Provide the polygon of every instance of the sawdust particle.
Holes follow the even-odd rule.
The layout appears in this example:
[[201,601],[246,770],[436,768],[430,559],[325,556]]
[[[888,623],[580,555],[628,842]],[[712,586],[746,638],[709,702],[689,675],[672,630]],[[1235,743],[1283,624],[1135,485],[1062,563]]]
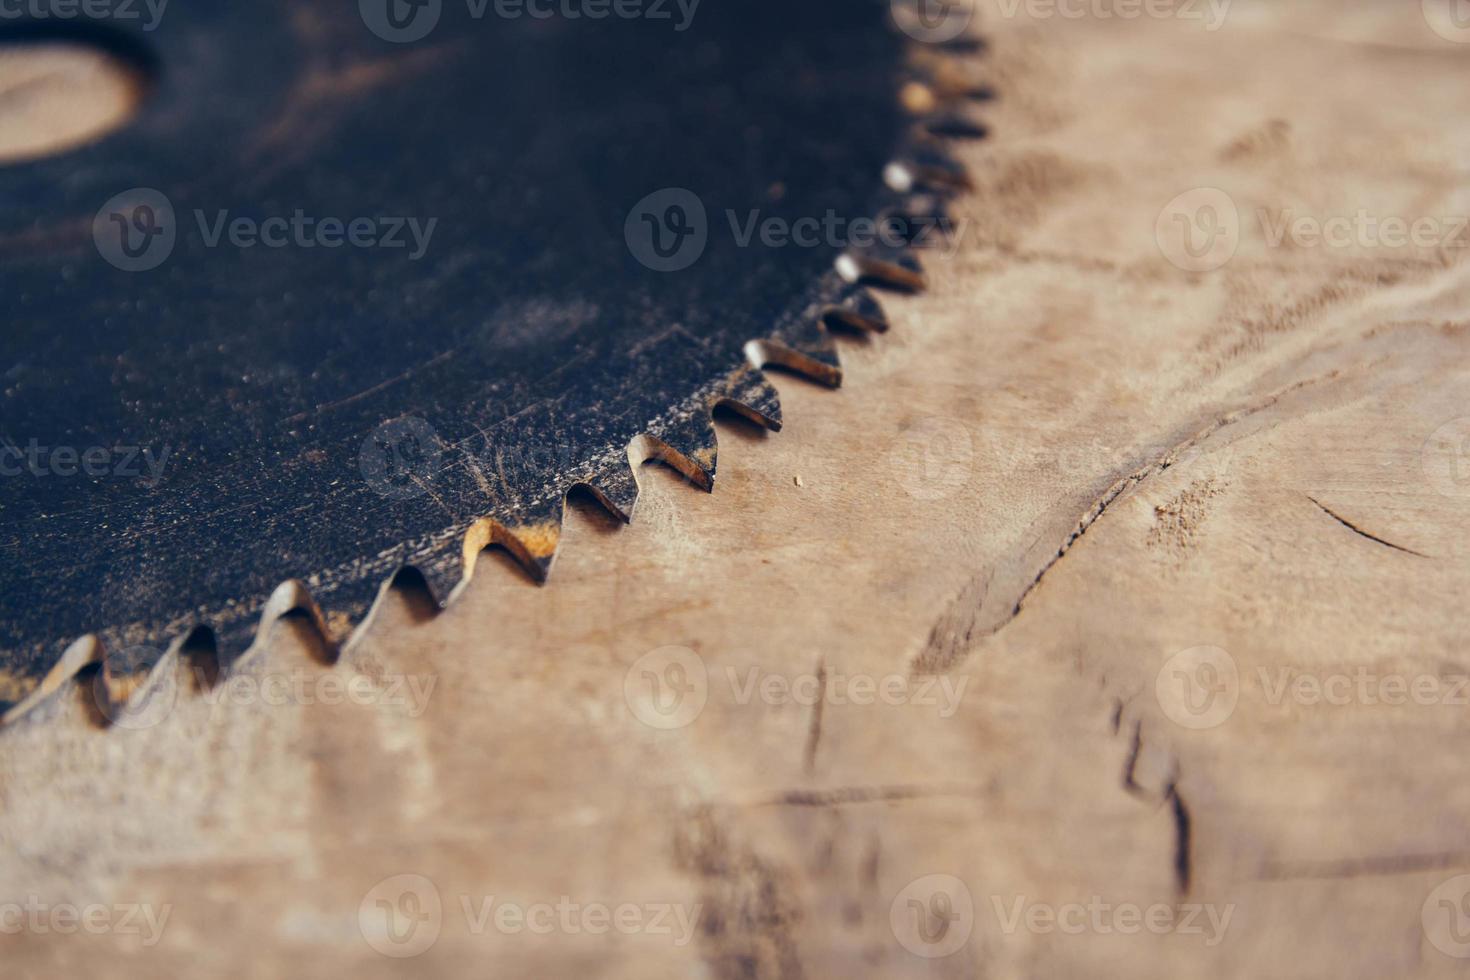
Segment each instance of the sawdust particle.
[[1169,500],[1154,507],[1154,524],[1147,537],[1147,547],[1180,562],[1196,547],[1204,523],[1210,512],[1210,500],[1224,491],[1217,478],[1206,480],[1197,480],[1183,491]]

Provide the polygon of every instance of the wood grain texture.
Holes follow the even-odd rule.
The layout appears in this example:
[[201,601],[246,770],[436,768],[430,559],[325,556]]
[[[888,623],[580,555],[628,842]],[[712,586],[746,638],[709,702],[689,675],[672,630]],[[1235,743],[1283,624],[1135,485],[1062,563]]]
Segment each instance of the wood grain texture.
[[[547,588],[488,562],[446,612],[428,616],[410,589],[388,594],[364,639],[332,663],[301,620],[282,619],[250,656],[277,687],[197,690],[186,657],[156,725],[99,729],[77,689],[0,737],[0,901],[32,905],[142,903],[170,914],[156,945],[135,934],[0,933],[7,976],[49,976],[71,971],[239,976],[596,975],[636,977],[1435,976],[1457,974],[1470,799],[1458,747],[1470,733],[1465,597],[1470,586],[1470,277],[1456,216],[1470,214],[1470,131],[1464,119],[1470,48],[1435,36],[1416,4],[1323,3],[1234,5],[1217,31],[1189,18],[1016,17],[992,4],[972,68],[1000,97],[985,109],[994,137],[965,151],[977,191],[957,204],[958,247],[929,259],[931,293],[888,300],[892,332],[847,344],[840,391],[778,377],[787,425],[778,436],[727,423],[712,495],[649,466],[634,523],[616,527],[592,505],[575,508]],[[1215,272],[1185,272],[1163,257],[1155,224],[1177,195],[1202,187],[1225,191],[1241,215],[1238,252]],[[1292,214],[1443,220],[1434,247],[1270,241],[1270,223]],[[384,878],[424,876],[440,897],[437,942],[414,959],[381,956],[364,937],[358,917],[416,911]],[[588,907],[676,905],[697,927],[594,934]],[[544,934],[476,922],[489,897],[520,908],[566,900],[579,908]],[[705,705],[681,728],[646,725],[648,671]],[[365,684],[357,703],[328,704],[328,678]],[[933,943],[915,942],[913,898]],[[1152,931],[1128,915],[1163,906]]]

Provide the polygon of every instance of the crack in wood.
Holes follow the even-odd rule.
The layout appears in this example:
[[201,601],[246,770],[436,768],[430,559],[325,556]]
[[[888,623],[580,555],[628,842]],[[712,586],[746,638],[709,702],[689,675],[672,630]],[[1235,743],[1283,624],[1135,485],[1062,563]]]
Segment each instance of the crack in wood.
[[804,756],[804,770],[809,775],[814,772],[817,752],[822,735],[823,711],[827,693],[828,680],[824,658],[819,656],[815,673],[818,681],[819,691],[811,710],[811,718]]
[[1363,877],[1377,877],[1470,867],[1470,852],[1439,852],[1437,853],[1401,855],[1380,855],[1354,859],[1330,859],[1317,861],[1269,862],[1264,865],[1256,880],[1273,881],[1341,879]]
[[1308,499],[1324,513],[1341,525],[1356,534],[1370,541],[1397,551],[1420,558],[1428,558],[1431,556],[1396,544],[1366,531],[1344,518],[1327,507],[1314,497],[1308,495]]
[[977,639],[996,634],[1020,615],[1025,603],[1049,573],[1112,506],[1142,484],[1178,464],[1184,456],[1224,430],[1275,407],[1282,399],[1304,388],[1339,378],[1343,371],[1337,370],[1295,382],[1254,404],[1224,414],[1178,442],[1154,460],[1116,479],[1087,509],[1049,558],[1017,591],[1015,601],[992,623],[984,626],[982,613],[999,565],[995,563],[970,580],[937,621],[923,650],[910,662],[914,673],[934,673],[952,670],[965,660]]

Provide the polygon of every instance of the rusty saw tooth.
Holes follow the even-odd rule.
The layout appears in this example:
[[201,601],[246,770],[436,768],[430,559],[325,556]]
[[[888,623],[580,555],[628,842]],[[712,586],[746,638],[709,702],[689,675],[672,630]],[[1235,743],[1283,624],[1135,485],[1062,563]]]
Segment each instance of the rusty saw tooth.
[[876,246],[871,248],[849,249],[837,260],[836,268],[842,277],[852,283],[866,283],[901,292],[922,292],[928,287],[921,261],[910,249],[890,246]]
[[946,154],[930,148],[920,148],[890,163],[884,170],[884,181],[893,191],[904,194],[914,191],[958,192],[972,189],[967,169]]
[[[320,629],[325,640],[339,649],[347,646],[370,615],[374,607],[396,578],[396,574],[388,577],[313,576],[304,582],[290,581],[279,586],[272,595],[273,608],[260,614],[258,632],[263,632],[271,622],[290,612],[304,611]],[[243,631],[223,634],[217,626],[215,632],[216,647],[222,659],[231,660],[250,644],[254,637],[243,635]],[[430,563],[433,552],[421,551],[424,565]],[[421,570],[420,562],[406,562]],[[458,548],[452,552],[458,560]]]
[[634,440],[629,455],[639,466],[650,461],[659,461],[674,469],[699,488],[712,493],[715,481],[717,458],[717,437],[709,411],[705,403],[697,403],[688,411],[670,418],[658,420]]
[[482,517],[471,525],[463,539],[464,576],[466,580],[472,577],[481,551],[488,547],[497,546],[507,551],[536,582],[545,582],[555,558],[560,538],[565,508],[565,491],[523,507],[524,519],[514,522],[503,522],[490,516]]
[[134,649],[105,650],[101,665],[92,665],[79,672],[70,683],[76,697],[70,702],[65,697],[57,699],[61,704],[80,702],[82,711],[89,721],[100,727],[144,728],[153,726],[169,713],[180,694],[185,678],[180,668],[183,661],[182,650],[189,637],[182,637],[161,655],[137,657]]
[[857,288],[848,293],[843,299],[825,309],[823,313],[824,323],[869,333],[886,333],[890,326],[886,313],[881,305],[867,288]]
[[423,552],[411,560],[405,568],[417,572],[422,578],[434,603],[440,607],[447,605],[455,590],[465,578],[465,561],[463,548],[455,548],[452,541],[437,550]]
[[932,115],[943,107],[950,107],[968,102],[986,102],[995,99],[995,93],[989,86],[980,81],[958,73],[935,73],[923,72],[903,85],[900,91],[900,101],[906,112],[915,117],[922,117]]
[[997,95],[983,73],[977,69],[974,55],[983,53],[983,46],[971,46],[967,51],[944,45],[915,45],[908,50],[907,67],[909,76],[900,89],[900,102],[911,115],[921,116],[934,112],[942,105],[964,102],[984,102],[993,100]]
[[125,704],[147,681],[164,658],[164,652],[141,646],[104,646],[100,675],[99,695],[104,693],[111,704]]
[[746,346],[746,354],[749,362],[761,368],[775,367],[794,372],[826,386],[835,388],[840,386],[842,377],[841,367],[836,345],[819,321],[815,321],[807,331],[787,333],[749,342]]
[[[76,675],[99,662],[103,654],[101,643],[94,635],[87,635],[67,644],[50,668],[30,691],[16,692],[16,696],[6,701],[0,719],[0,724],[9,725],[23,717],[45,717],[54,712],[54,705],[63,699],[56,696],[64,690],[74,688]],[[52,709],[44,712],[38,710],[44,705]]]
[[957,107],[922,118],[917,124],[916,135],[920,141],[928,137],[946,140],[976,140],[985,138],[989,133],[988,125],[974,113]]
[[761,371],[746,364],[734,371],[714,392],[707,401],[712,413],[721,408],[730,410],[754,424],[771,431],[779,431],[782,427],[782,417],[779,393]]
[[828,326],[882,333],[888,329],[888,318],[870,289],[860,281],[847,279],[838,267],[824,277],[804,304],[782,319],[763,337],[747,343],[745,350],[748,362],[758,368],[775,367],[794,372],[828,387],[840,387],[842,376],[838,349]]
[[949,213],[947,197],[937,194],[918,193],[901,195],[897,201],[879,211],[879,223],[891,240],[900,241],[908,248],[923,250],[941,246],[951,239],[954,229]]
[[584,487],[615,517],[626,523],[632,520],[639,494],[639,489],[633,467],[638,464],[632,459],[631,447],[624,454],[621,460],[594,476],[578,482],[576,486]]

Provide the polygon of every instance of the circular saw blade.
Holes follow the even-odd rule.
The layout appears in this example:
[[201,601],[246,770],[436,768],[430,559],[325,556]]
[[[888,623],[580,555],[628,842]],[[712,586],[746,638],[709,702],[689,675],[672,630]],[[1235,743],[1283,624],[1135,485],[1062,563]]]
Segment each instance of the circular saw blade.
[[[705,2],[691,16],[584,19],[497,16],[495,5],[403,4],[385,28],[371,10],[323,0],[237,4],[220,1],[171,6],[154,32],[99,32],[94,38],[157,69],[152,97],[132,124],[92,146],[55,158],[0,169],[0,305],[6,329],[0,368],[0,448],[5,464],[0,582],[0,700],[34,699],[105,649],[107,672],[122,680],[149,670],[158,652],[203,625],[225,654],[245,648],[262,618],[307,607],[334,640],[345,639],[398,569],[419,568],[441,602],[487,544],[506,546],[537,579],[550,570],[567,491],[581,485],[626,519],[638,494],[630,463],[659,457],[707,488],[716,472],[711,410],[724,403],[766,427],[780,427],[780,405],[759,369],[772,362],[835,385],[839,366],[825,323],[883,327],[863,276],[915,287],[918,268],[903,249],[846,250],[831,232],[814,246],[767,241],[763,221],[842,220],[935,208],[919,191],[951,185],[954,172],[900,104],[906,43],[887,23],[887,6],[844,0]],[[431,29],[405,44],[403,17],[428,11]],[[915,161],[894,179],[905,194],[887,190],[878,176],[897,159]],[[10,37],[45,40],[54,24],[16,27]]]

